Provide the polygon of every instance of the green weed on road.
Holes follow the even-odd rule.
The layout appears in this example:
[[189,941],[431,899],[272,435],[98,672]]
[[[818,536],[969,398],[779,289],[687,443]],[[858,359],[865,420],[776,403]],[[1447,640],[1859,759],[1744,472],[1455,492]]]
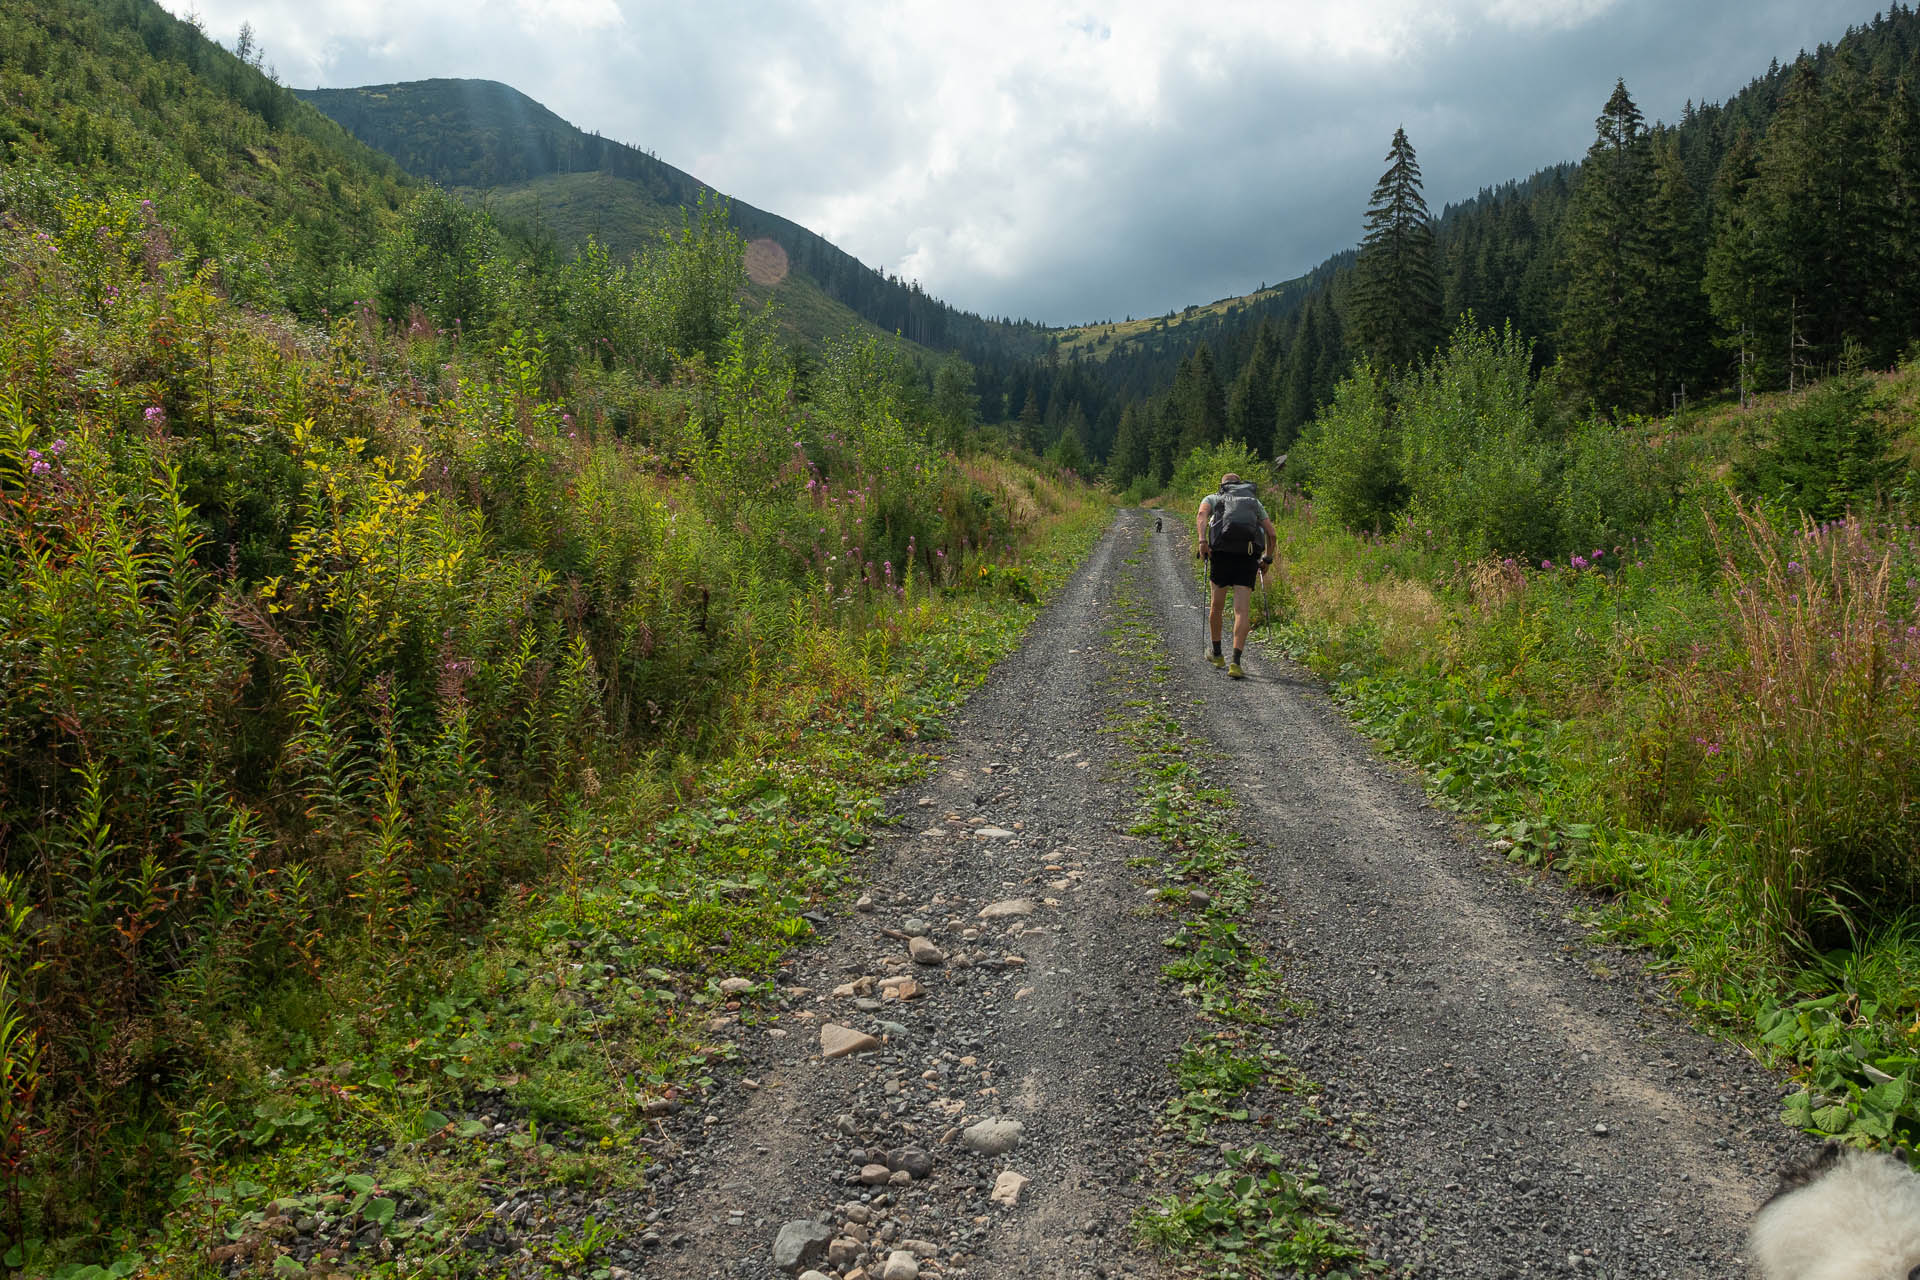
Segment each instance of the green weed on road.
[[1163,1117],[1164,1130],[1183,1144],[1162,1154],[1155,1172],[1174,1188],[1135,1214],[1132,1227],[1140,1239],[1166,1254],[1182,1274],[1212,1280],[1245,1280],[1294,1273],[1321,1276],[1360,1276],[1381,1271],[1309,1165],[1301,1165],[1257,1137],[1327,1122],[1312,1107],[1313,1088],[1263,1033],[1279,1018],[1297,1010],[1251,925],[1251,910],[1265,890],[1245,864],[1246,839],[1232,828],[1232,796],[1205,781],[1198,748],[1162,698],[1169,662],[1139,591],[1141,553],[1134,553],[1114,597],[1119,617],[1107,636],[1121,701],[1111,729],[1130,747],[1138,806],[1130,832],[1156,841],[1160,856],[1138,860],[1155,887],[1154,908],[1174,925],[1164,943],[1172,954],[1161,974],[1191,1002],[1206,1029],[1191,1040],[1171,1068],[1177,1090]]

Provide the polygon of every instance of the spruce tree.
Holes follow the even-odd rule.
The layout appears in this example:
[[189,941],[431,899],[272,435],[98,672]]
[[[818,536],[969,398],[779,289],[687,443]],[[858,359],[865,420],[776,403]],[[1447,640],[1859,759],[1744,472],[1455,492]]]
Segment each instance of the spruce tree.
[[1181,363],[1174,382],[1173,401],[1178,423],[1176,442],[1179,457],[1183,457],[1194,449],[1219,444],[1225,437],[1226,402],[1211,351],[1204,341]]
[[1356,345],[1382,370],[1405,367],[1427,356],[1443,336],[1442,293],[1436,266],[1433,225],[1421,191],[1421,175],[1413,149],[1403,128],[1397,128],[1387,158],[1389,166],[1372,193],[1366,217],[1366,231],[1355,267],[1351,309]]
[[1563,235],[1567,287],[1558,330],[1560,355],[1572,390],[1604,409],[1644,410],[1653,407],[1652,347],[1659,339],[1649,304],[1655,260],[1648,229],[1652,182],[1651,150],[1642,115],[1621,80],[1596,121],[1596,138],[1588,152],[1566,214]]
[[1276,373],[1275,413],[1273,447],[1275,454],[1287,451],[1313,416],[1316,408],[1315,393],[1315,376],[1321,345],[1319,307],[1311,303],[1301,309],[1300,319],[1285,363]]
[[1749,197],[1760,259],[1757,340],[1766,354],[1766,365],[1781,371],[1790,389],[1805,382],[1828,340],[1819,316],[1826,277],[1829,228],[1823,202],[1828,193],[1826,102],[1815,62],[1803,56],[1788,74],[1778,109],[1765,135]]
[[1108,467],[1108,475],[1116,486],[1125,487],[1140,477],[1150,475],[1152,468],[1151,445],[1146,409],[1140,404],[1129,402],[1122,411]]
[[1156,485],[1164,486],[1171,480],[1174,462],[1177,428],[1171,393],[1148,402],[1144,411],[1148,417],[1146,434],[1150,443],[1151,473]]
[[1901,341],[1920,335],[1920,109],[1916,109],[1913,82],[1903,74],[1893,86],[1879,137],[1882,169],[1885,175],[1883,223],[1887,239],[1887,285],[1882,320],[1887,330]]
[[1885,115],[1890,103],[1865,77],[1850,49],[1836,50],[1825,88],[1828,105],[1823,151],[1826,162],[1826,264],[1817,311],[1830,358],[1836,358],[1848,338],[1862,342],[1879,357],[1892,358],[1899,343],[1886,343],[1878,319],[1888,296],[1888,277],[1892,264],[1885,217],[1887,177],[1881,166],[1882,154],[1874,122]]
[[1750,131],[1743,127],[1729,146],[1715,179],[1712,193],[1713,229],[1704,269],[1704,286],[1712,313],[1721,330],[1720,344],[1734,360],[1734,380],[1744,408],[1758,383],[1766,380],[1765,349],[1759,341],[1765,315],[1761,301],[1765,289],[1766,255],[1755,224],[1749,195],[1756,173],[1756,151]]
[[977,421],[979,399],[974,390],[974,370],[966,360],[954,353],[936,369],[933,381],[933,416],[940,429],[940,444],[946,449],[957,451],[964,447],[969,433]]
[[1259,447],[1271,436],[1274,408],[1272,385],[1273,371],[1276,360],[1276,344],[1271,322],[1263,320],[1255,338],[1252,350],[1236,376],[1228,396],[1226,408],[1226,437]]
[[1671,404],[1673,397],[1689,387],[1697,391],[1705,366],[1702,354],[1709,350],[1710,317],[1703,285],[1705,251],[1700,204],[1688,176],[1674,133],[1670,129],[1655,139],[1652,189],[1647,220],[1653,265],[1649,282],[1648,312],[1655,339],[1649,345],[1651,384],[1656,408]]
[[1018,443],[1036,455],[1042,453],[1044,448],[1044,420],[1040,406],[1038,386],[1030,388],[1018,420]]

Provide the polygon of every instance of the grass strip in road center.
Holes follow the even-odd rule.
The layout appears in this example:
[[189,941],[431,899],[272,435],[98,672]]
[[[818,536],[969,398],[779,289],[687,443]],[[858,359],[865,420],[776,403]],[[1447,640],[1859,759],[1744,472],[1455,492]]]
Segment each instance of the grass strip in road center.
[[1252,927],[1252,911],[1266,889],[1244,864],[1245,839],[1231,825],[1232,795],[1208,783],[1195,759],[1199,753],[1163,695],[1170,664],[1139,589],[1141,551],[1129,557],[1114,597],[1119,616],[1107,635],[1121,701],[1113,729],[1132,750],[1139,807],[1129,831],[1158,841],[1162,856],[1137,859],[1140,869],[1160,868],[1153,908],[1179,922],[1165,944],[1174,955],[1161,972],[1194,1006],[1205,1028],[1189,1042],[1172,1068],[1177,1091],[1165,1110],[1165,1131],[1186,1141],[1156,1162],[1158,1176],[1175,1187],[1135,1214],[1133,1229],[1140,1239],[1166,1254],[1181,1273],[1207,1280],[1250,1280],[1290,1273],[1354,1277],[1382,1272],[1357,1231],[1346,1223],[1312,1165],[1299,1165],[1270,1139],[1306,1125],[1329,1123],[1315,1108],[1315,1089],[1263,1034],[1278,1018],[1305,1010],[1285,995],[1281,980]]

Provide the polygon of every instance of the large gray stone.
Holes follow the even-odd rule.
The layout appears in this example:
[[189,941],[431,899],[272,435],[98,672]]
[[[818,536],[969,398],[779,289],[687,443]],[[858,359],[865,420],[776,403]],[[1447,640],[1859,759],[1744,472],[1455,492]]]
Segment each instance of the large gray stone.
[[777,1234],[773,1248],[773,1262],[776,1268],[790,1274],[796,1274],[824,1260],[833,1234],[825,1224],[814,1220],[798,1220],[785,1223]]
[[968,1150],[991,1157],[1002,1155],[1018,1146],[1024,1137],[1024,1123],[1016,1119],[995,1117],[981,1120],[966,1128],[961,1135],[963,1144]]

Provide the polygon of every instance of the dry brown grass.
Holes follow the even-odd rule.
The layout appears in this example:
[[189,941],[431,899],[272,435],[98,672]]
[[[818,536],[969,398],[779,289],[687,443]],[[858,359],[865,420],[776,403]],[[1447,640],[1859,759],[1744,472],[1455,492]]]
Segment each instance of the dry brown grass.
[[1769,905],[1797,927],[1808,927],[1812,910],[1840,884],[1858,891],[1910,891],[1920,880],[1911,838],[1920,828],[1920,777],[1911,766],[1920,693],[1912,667],[1920,649],[1891,596],[1894,547],[1855,518],[1782,531],[1760,513],[1738,508],[1739,530],[1714,530],[1728,563],[1728,590],[1737,616],[1744,668],[1716,745],[1727,757],[1727,791],[1753,832],[1754,853]]
[[1357,571],[1287,576],[1300,617],[1336,629],[1366,626],[1377,629],[1381,654],[1395,663],[1443,647],[1447,628],[1444,606],[1425,583],[1394,577],[1368,582]]

